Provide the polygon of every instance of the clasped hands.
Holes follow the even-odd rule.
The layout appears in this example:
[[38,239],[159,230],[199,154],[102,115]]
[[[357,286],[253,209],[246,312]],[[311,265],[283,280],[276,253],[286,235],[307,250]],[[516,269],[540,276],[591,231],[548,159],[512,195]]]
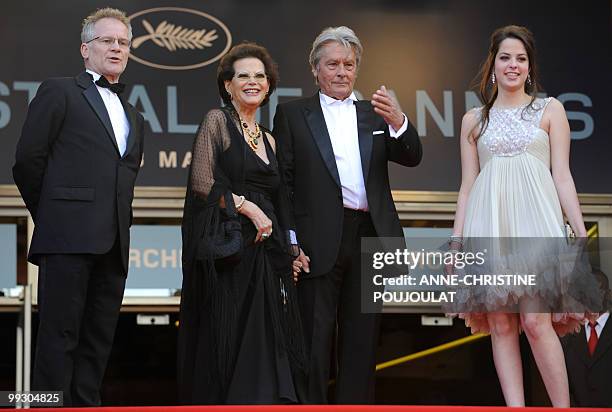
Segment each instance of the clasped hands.
[[310,265],[310,259],[303,251],[300,247],[299,254],[293,262],[292,268],[293,270],[293,279],[295,283],[299,280],[299,276],[302,270],[306,273],[310,273],[309,263]]

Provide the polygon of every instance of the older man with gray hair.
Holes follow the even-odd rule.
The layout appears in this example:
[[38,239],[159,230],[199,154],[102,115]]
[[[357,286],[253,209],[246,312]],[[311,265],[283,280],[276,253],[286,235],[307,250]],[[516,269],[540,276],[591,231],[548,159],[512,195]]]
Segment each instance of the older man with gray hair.
[[100,406],[100,387],[112,345],[115,328],[121,305],[128,268],[129,228],[131,224],[133,192],[143,153],[143,117],[121,97],[124,85],[117,83],[127,64],[132,35],[129,21],[124,12],[106,7],[90,15],[83,22],[80,50],[86,70],[73,78],[54,78],[42,83],[30,105],[17,147],[13,177],[35,224],[28,259],[39,267],[38,284],[39,323],[32,388],[39,391],[63,391],[64,406]]
[[337,330],[338,366],[335,388],[335,403],[371,403],[373,399],[375,356],[379,326],[379,315],[361,313],[360,298],[360,242],[362,237],[404,237],[391,194],[388,173],[388,162],[392,161],[406,166],[416,166],[422,158],[422,148],[417,132],[383,85],[372,95],[372,101],[358,101],[353,92],[363,49],[360,41],[350,28],[343,26],[324,29],[314,41],[309,59],[313,75],[320,89],[314,96],[279,105],[274,119],[274,133],[279,146],[279,159],[290,194],[295,218],[297,239],[303,251],[295,264],[301,311],[309,357],[308,403],[326,403],[330,370],[330,356],[334,337]]

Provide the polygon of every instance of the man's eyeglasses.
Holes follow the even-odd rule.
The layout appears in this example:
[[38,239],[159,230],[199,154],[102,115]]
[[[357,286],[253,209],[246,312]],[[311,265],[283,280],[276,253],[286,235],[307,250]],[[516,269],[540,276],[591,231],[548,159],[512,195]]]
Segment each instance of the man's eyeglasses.
[[266,74],[261,72],[252,74],[244,72],[239,72],[234,75],[235,78],[240,82],[248,82],[251,78],[255,82],[259,83],[263,83],[267,80],[267,76]]
[[119,38],[103,36],[98,36],[86,42],[86,44],[91,42],[96,41],[105,47],[110,48],[116,41],[120,47],[125,49],[130,48],[131,44],[130,40],[123,38]]

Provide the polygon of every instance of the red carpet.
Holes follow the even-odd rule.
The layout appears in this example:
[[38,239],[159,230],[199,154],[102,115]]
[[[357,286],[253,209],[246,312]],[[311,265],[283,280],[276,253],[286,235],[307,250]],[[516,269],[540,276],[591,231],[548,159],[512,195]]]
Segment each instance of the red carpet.
[[[382,412],[390,411],[395,412],[509,412],[525,411],[530,412],[551,412],[559,409],[540,407],[517,408],[478,406],[407,406],[385,405],[304,405],[276,406],[258,405],[256,406],[184,406],[142,407],[107,407],[95,408],[96,412],[204,412],[261,412],[265,411],[280,412]],[[73,411],[85,412],[95,410],[91,408],[44,408],[45,411],[69,412]],[[602,411],[610,412],[611,409],[603,408],[572,408],[571,412],[591,412]],[[1,410],[15,410],[13,409],[0,409]]]

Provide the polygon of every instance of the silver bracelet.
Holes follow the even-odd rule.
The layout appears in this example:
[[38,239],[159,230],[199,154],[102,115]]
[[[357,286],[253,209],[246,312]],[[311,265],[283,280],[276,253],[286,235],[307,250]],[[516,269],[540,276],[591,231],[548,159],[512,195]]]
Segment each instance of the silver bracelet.
[[246,199],[245,200],[245,196],[241,195],[239,197],[240,201],[239,202],[236,206],[236,211],[240,211],[244,204]]

